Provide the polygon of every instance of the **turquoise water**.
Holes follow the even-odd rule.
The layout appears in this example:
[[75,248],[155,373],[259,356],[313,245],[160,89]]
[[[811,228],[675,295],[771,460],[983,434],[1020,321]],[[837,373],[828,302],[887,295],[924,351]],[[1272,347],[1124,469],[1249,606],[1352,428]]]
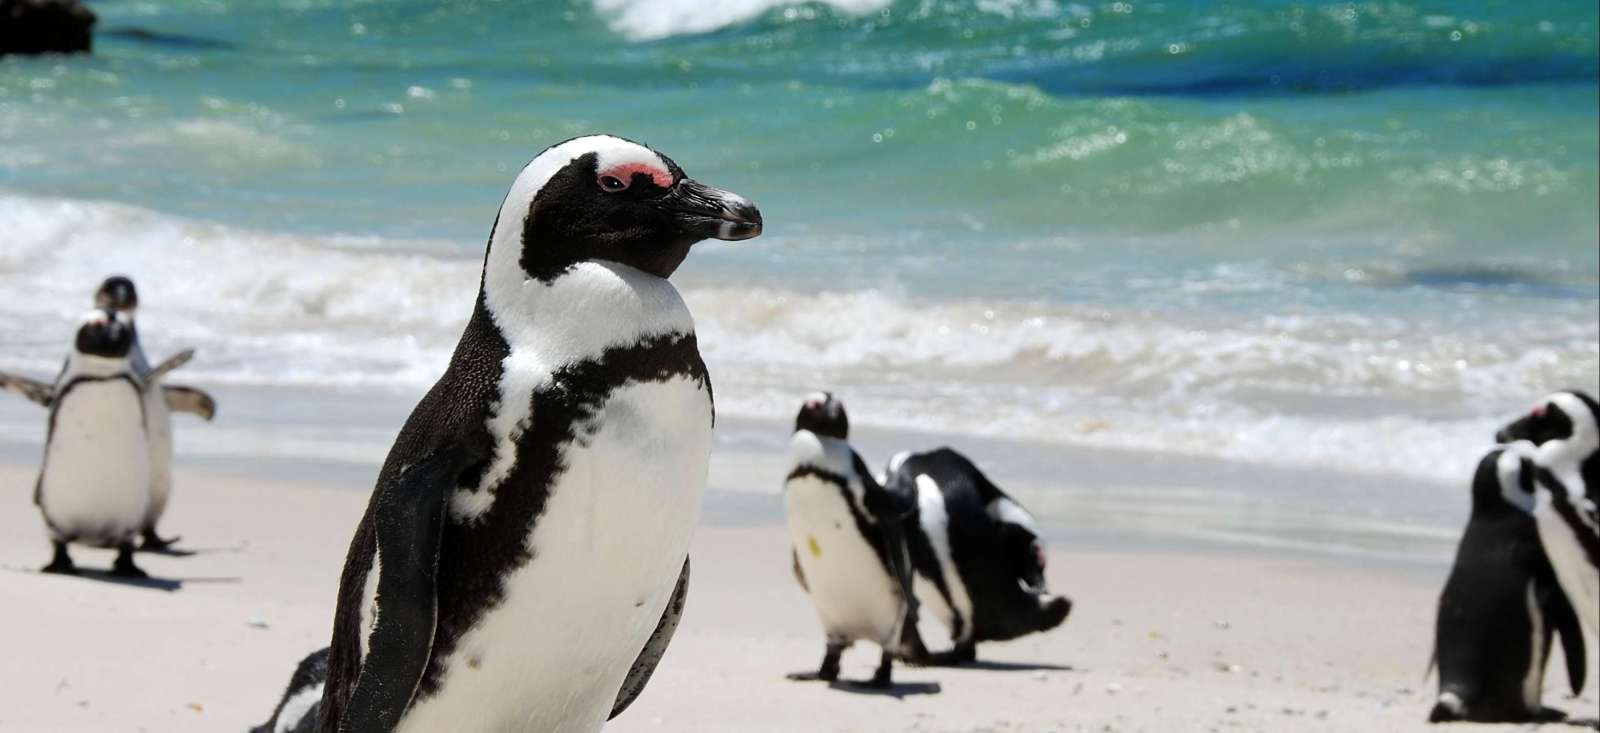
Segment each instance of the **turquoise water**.
[[605,130],[651,143],[697,177],[756,199],[770,227],[762,240],[705,247],[682,273],[729,411],[786,414],[795,395],[816,386],[840,387],[866,420],[1278,461],[1370,466],[1438,477],[1463,472],[1495,421],[1549,388],[1600,383],[1600,212],[1600,11],[1591,3],[1061,3],[1048,0],[476,2],[130,1],[92,3],[102,22],[92,58],[0,59],[0,366],[34,368],[57,358],[61,340],[37,327],[69,316],[105,269],[134,272],[173,340],[202,346],[198,375],[244,383],[426,383],[459,329],[493,213],[516,170],[543,147],[572,135]]

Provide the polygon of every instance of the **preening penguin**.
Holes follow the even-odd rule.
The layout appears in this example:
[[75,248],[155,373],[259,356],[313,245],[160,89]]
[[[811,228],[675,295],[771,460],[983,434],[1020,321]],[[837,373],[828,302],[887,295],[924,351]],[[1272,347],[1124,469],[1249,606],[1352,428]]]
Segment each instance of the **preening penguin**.
[[66,548],[72,543],[118,549],[112,574],[127,577],[147,577],[133,562],[133,540],[140,531],[149,501],[149,454],[144,413],[144,382],[131,366],[132,324],[126,317],[109,310],[95,310],[88,314],[76,334],[74,348],[53,391],[43,462],[34,495],[54,547],[54,556],[43,572],[73,574],[78,571]]
[[1534,519],[1529,516],[1534,500],[1535,468],[1532,461],[1515,450],[1495,449],[1481,460],[1473,480],[1471,515],[1440,600],[1436,625],[1435,655],[1439,676],[1439,696],[1429,721],[1523,722],[1560,720],[1565,715],[1541,705],[1542,686],[1552,635],[1559,632],[1567,660],[1569,681],[1575,694],[1582,689],[1587,668],[1581,626],[1542,548]]
[[516,176],[490,235],[478,299],[447,370],[411,414],[389,453],[349,551],[341,580],[319,731],[595,731],[634,701],[664,652],[679,619],[687,590],[689,541],[699,514],[711,443],[713,397],[689,310],[667,278],[702,239],[743,240],[761,233],[761,215],[749,200],[693,181],[668,157],[632,141],[600,135],[569,139],[542,152]]
[[1046,557],[1037,523],[1029,512],[999,488],[966,457],[947,447],[928,452],[898,455],[890,461],[886,489],[917,507],[918,522],[906,532],[915,573],[914,589],[920,608],[930,610],[950,631],[954,649],[928,658],[935,663],[958,663],[975,660],[977,642],[1006,640],[1056,627],[1065,620],[1073,606],[1068,598],[1049,594],[1045,580]]
[[311,733],[315,731],[323,690],[327,679],[329,648],[322,648],[305,657],[297,666],[283,695],[269,720],[265,723],[252,729],[251,733]]
[[1565,594],[1592,635],[1600,631],[1600,540],[1600,408],[1593,397],[1578,391],[1563,391],[1547,396],[1526,415],[1503,428],[1495,437],[1531,459],[1536,471],[1530,512],[1537,523],[1539,538]]
[[794,680],[838,680],[842,652],[855,641],[867,640],[881,647],[880,665],[868,685],[889,687],[894,656],[918,658],[926,654],[916,633],[915,601],[910,590],[910,563],[905,544],[904,523],[913,520],[914,505],[900,505],[883,489],[848,443],[848,419],[841,402],[826,392],[808,395],[798,414],[791,444],[791,463],[783,491],[795,577],[810,596],[826,636],[825,654],[818,672],[789,675]]

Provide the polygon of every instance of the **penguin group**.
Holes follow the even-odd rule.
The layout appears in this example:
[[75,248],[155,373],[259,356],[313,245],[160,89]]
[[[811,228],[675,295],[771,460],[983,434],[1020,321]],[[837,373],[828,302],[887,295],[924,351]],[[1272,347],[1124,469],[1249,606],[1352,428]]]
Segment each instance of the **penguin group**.
[[1556,637],[1560,639],[1570,688],[1575,696],[1583,688],[1587,669],[1586,629],[1593,636],[1600,621],[1600,480],[1600,402],[1580,391],[1562,391],[1544,397],[1530,411],[1495,433],[1496,446],[1481,459],[1472,481],[1470,517],[1439,603],[1436,626],[1435,656],[1440,689],[1429,721],[1550,722],[1565,719],[1565,714],[1541,704],[1546,666]]
[[155,530],[168,505],[172,484],[171,412],[190,412],[210,421],[217,406],[209,394],[195,388],[163,384],[165,376],[194,357],[189,349],[153,367],[147,360],[134,323],[139,298],[131,279],[114,275],[103,282],[94,294],[94,307],[81,318],[69,352],[56,379],[48,383],[16,375],[0,374],[0,386],[49,409],[43,461],[33,490],[33,502],[41,512],[54,553],[42,572],[74,575],[80,572],[68,549],[72,543],[117,550],[111,576],[142,579],[148,576],[134,561],[134,551],[169,552],[177,538],[162,538]]
[[[1046,551],[1034,516],[998,487],[968,458],[949,448],[895,455],[880,481],[849,443],[849,419],[841,400],[829,392],[807,395],[796,417],[783,496],[795,577],[812,602],[825,636],[825,651],[819,670],[789,675],[792,680],[838,681],[842,652],[857,640],[874,643],[882,652],[874,677],[859,684],[882,688],[892,685],[892,665],[896,658],[915,665],[953,665],[975,661],[978,642],[1009,640],[1060,626],[1072,610],[1071,600],[1049,592],[1045,580]],[[951,649],[930,653],[917,630],[918,610],[927,607],[950,634]]]

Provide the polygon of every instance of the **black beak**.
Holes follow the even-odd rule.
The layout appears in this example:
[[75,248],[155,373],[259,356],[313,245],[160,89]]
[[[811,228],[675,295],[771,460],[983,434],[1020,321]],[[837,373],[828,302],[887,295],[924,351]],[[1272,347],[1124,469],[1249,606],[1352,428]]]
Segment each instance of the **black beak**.
[[704,185],[690,178],[683,178],[677,182],[667,194],[658,200],[661,208],[673,215],[684,229],[702,239],[711,238],[729,241],[747,240],[761,234],[763,226],[760,212],[752,202],[734,193]]
[[1504,430],[1496,431],[1495,440],[1498,443],[1503,444],[1512,442],[1508,431]]

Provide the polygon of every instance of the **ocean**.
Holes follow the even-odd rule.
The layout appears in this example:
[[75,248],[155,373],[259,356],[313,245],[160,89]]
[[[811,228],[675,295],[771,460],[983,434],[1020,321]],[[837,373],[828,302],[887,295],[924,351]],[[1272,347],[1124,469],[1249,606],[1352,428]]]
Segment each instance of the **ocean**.
[[579,0],[567,3],[273,0],[93,1],[100,23],[93,57],[0,58],[0,369],[51,374],[93,289],[106,273],[131,274],[142,290],[141,328],[157,357],[184,345],[200,350],[184,379],[223,386],[416,392],[438,376],[471,308],[488,228],[516,171],[544,147],[577,134],[606,131],[652,144],[701,180],[745,194],[761,206],[768,230],[753,242],[702,244],[676,278],[693,308],[722,414],[786,420],[807,390],[835,389],[861,424],[1219,459],[1248,465],[1395,475],[1462,487],[1498,423],[1556,387],[1600,388],[1600,12],[1593,3],[1054,2],[1050,0]]

